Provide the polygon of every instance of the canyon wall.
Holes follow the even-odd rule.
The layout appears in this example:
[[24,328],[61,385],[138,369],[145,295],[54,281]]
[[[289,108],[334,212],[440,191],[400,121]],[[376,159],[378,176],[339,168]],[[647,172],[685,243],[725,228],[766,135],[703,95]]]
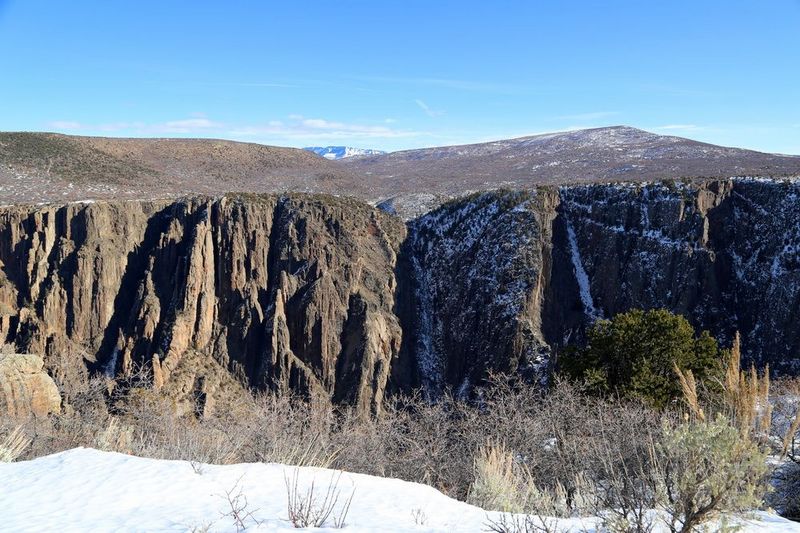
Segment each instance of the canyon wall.
[[226,376],[252,388],[324,392],[334,401],[377,412],[386,393],[422,387],[432,398],[447,388],[464,395],[490,372],[522,372],[534,378],[544,376],[559,348],[581,340],[588,324],[631,308],[664,307],[686,315],[697,328],[708,329],[726,344],[736,330],[741,331],[745,358],[783,373],[800,373],[800,194],[795,181],[727,180],[696,184],[604,185],[480,193],[448,203],[407,223],[357,200],[315,195],[238,195],[180,200],[107,202],[0,207],[0,338],[20,351],[43,354],[46,360],[65,356],[82,358],[93,370],[117,377],[144,367],[157,385],[185,397],[202,398],[198,411],[208,411]]
[[707,329],[728,346],[736,330],[742,332],[744,360],[781,373],[798,374],[800,364],[800,185],[793,181],[740,179],[687,184],[679,183],[592,185],[522,192],[489,192],[452,202],[411,222],[401,263],[408,264],[408,287],[399,299],[405,339],[400,358],[404,363],[399,382],[420,385],[434,395],[446,388],[459,393],[489,372],[518,371],[540,376],[562,346],[582,342],[587,327],[595,321],[634,308],[666,308],[686,316],[698,330]]
[[254,195],[166,202],[109,202],[38,207],[5,207],[0,214],[0,258],[3,276],[0,291],[0,336],[22,350],[54,357],[68,350],[82,355],[95,369],[116,377],[143,366],[152,374],[156,387],[170,385],[178,395],[208,398],[220,379],[211,371],[215,365],[226,369],[243,383],[258,388],[284,388],[304,392],[320,389],[336,401],[352,403],[366,410],[378,410],[393,362],[400,350],[401,330],[394,308],[396,254],[406,232],[402,222],[358,201],[317,195],[259,196]]

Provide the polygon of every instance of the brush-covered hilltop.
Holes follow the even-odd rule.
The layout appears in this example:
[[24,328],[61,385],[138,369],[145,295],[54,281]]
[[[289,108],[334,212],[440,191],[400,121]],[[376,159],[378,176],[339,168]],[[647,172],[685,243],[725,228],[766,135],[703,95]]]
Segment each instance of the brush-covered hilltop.
[[[0,133],[0,203],[29,203],[103,199],[179,197],[188,194],[218,195],[228,192],[278,193],[291,191],[355,196],[373,202],[387,200],[401,205],[411,204],[406,211],[419,215],[420,206],[438,206],[437,197],[453,197],[476,191],[503,187],[517,189],[546,184],[660,180],[684,177],[723,178],[734,176],[783,176],[800,174],[800,158],[711,145],[677,137],[663,136],[628,127],[610,127],[533,136],[480,144],[433,148],[329,160],[307,150],[210,139],[130,139],[72,136],[47,133]],[[409,200],[408,194],[429,196]]]
[[0,133],[0,203],[25,203],[71,201],[91,199],[146,199],[181,196],[187,194],[220,194],[226,192],[281,192],[286,191],[330,193],[344,191],[351,195],[366,196],[368,191],[349,172],[330,161],[305,150],[213,139],[150,138],[146,139],[70,136],[59,133]]
[[343,167],[368,176],[373,187],[380,189],[399,189],[403,192],[424,192],[457,195],[464,192],[498,187],[525,188],[533,185],[633,181],[648,181],[686,177],[724,178],[734,176],[778,176],[800,174],[800,157],[765,153],[736,148],[723,147],[672,136],[665,136],[626,126],[617,126],[538,135],[478,144],[439,147],[395,152],[382,155],[355,158],[341,161]]

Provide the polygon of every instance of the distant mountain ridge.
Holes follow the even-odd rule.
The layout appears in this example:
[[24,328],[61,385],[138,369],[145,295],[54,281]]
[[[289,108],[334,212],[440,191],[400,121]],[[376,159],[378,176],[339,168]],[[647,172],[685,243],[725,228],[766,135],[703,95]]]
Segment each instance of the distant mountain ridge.
[[366,149],[343,146],[327,146],[323,147],[317,146],[312,147],[305,147],[304,150],[310,151],[329,160],[338,160],[358,156],[369,156],[385,154],[387,152],[373,149]]
[[392,208],[403,217],[414,216],[438,203],[434,200],[493,188],[526,189],[540,185],[621,182],[642,182],[686,178],[703,180],[743,176],[775,177],[800,176],[800,157],[717,146],[688,139],[660,135],[630,127],[618,126],[531,136],[470,145],[437,147],[379,154],[374,150],[339,147],[339,155],[350,155],[335,161],[337,147],[318,147],[330,154],[321,156],[310,150],[213,139],[88,137],[34,132],[0,133],[0,204],[63,202],[87,200],[175,198],[195,194],[218,195],[230,192],[272,193],[297,192],[322,193],[358,197],[378,204],[390,198]]
[[476,144],[408,150],[343,160],[336,164],[357,174],[368,176],[372,187],[388,188],[389,184],[403,188],[405,192],[424,192],[453,195],[492,188],[527,188],[537,185],[632,181],[648,181],[683,178],[724,178],[740,176],[775,176],[800,175],[800,157],[765,153],[744,149],[719,146],[679,137],[661,135],[628,126],[607,127],[543,134]]

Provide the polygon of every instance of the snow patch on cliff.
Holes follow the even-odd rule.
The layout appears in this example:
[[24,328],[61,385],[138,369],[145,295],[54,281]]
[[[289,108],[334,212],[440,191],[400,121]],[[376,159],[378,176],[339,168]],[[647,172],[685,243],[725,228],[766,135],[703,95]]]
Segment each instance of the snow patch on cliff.
[[571,260],[573,265],[575,276],[579,289],[580,298],[587,316],[592,322],[600,318],[600,314],[595,307],[591,293],[589,278],[583,266],[575,232],[571,222],[566,221]]
[[[524,192],[499,191],[479,194],[446,205],[410,223],[408,244],[414,289],[416,335],[414,350],[421,383],[429,394],[436,395],[444,383],[447,362],[444,355],[454,350],[458,353],[468,353],[466,360],[455,364],[456,373],[474,371],[470,366],[493,365],[497,360],[477,363],[514,337],[522,339],[519,351],[522,361],[520,365],[544,365],[546,357],[541,349],[542,340],[536,338],[536,327],[527,316],[525,309],[539,277],[541,247],[535,245],[540,237],[540,229],[532,203],[537,196]],[[448,368],[447,379],[457,378]],[[460,383],[449,383],[457,389]],[[498,361],[506,356],[497,354]]]

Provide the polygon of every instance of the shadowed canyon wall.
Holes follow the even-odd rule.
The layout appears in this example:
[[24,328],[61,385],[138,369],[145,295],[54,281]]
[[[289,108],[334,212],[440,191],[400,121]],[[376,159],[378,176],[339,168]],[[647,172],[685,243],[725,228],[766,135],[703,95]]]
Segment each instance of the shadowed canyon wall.
[[333,400],[375,411],[387,392],[421,387],[434,396],[447,387],[464,394],[490,371],[518,371],[540,377],[561,346],[579,341],[590,322],[635,307],[665,307],[685,315],[699,328],[709,329],[725,343],[738,328],[746,357],[781,372],[800,372],[800,330],[797,313],[800,291],[800,186],[791,181],[729,180],[699,184],[605,185],[483,193],[453,201],[404,225],[403,221],[359,201],[318,195],[243,195],[175,201],[74,203],[61,206],[8,206],[0,209],[0,337],[21,351],[84,358],[95,370],[118,376],[144,365],[157,384],[185,395],[199,392],[210,401],[217,380],[210,368],[222,369],[249,387],[325,391]]

